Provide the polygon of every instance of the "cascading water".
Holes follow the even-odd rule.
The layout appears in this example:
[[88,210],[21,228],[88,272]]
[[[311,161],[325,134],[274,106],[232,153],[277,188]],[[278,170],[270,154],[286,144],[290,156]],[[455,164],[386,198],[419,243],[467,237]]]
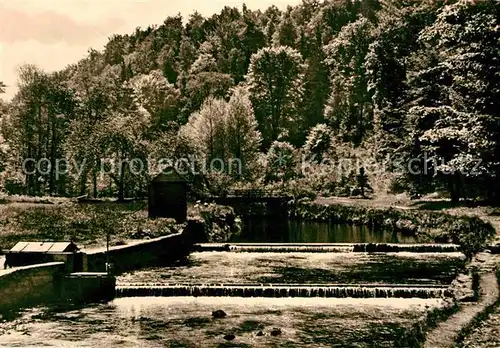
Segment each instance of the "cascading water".
[[348,243],[318,244],[311,244],[255,243],[230,243],[226,244],[218,243],[209,243],[205,244],[198,244],[194,247],[196,251],[221,251],[244,252],[259,252],[263,253],[270,252],[278,252],[282,253],[289,252],[305,252],[309,253],[314,252],[323,253],[340,252],[338,253],[353,252],[401,252],[424,253],[431,253],[435,252],[444,253],[460,252],[460,246],[453,244],[401,244],[379,243],[375,244],[369,243],[362,243],[354,244]]
[[460,246],[452,244],[416,244],[417,240],[388,231],[381,233],[362,227],[343,226],[324,224],[272,224],[263,229],[253,223],[241,236],[226,243],[203,243],[195,245],[187,264],[181,264],[176,267],[154,270],[124,277],[116,288],[116,297],[259,297],[282,298],[300,297],[347,298],[420,298],[424,299],[441,298],[450,296],[446,281],[448,273],[454,273],[461,263]]
[[268,285],[234,284],[221,285],[213,284],[186,284],[164,285],[118,285],[116,288],[116,297],[142,297],[146,296],[157,297],[189,296],[200,297],[206,296],[215,297],[271,297],[275,298],[286,297],[311,297],[344,298],[348,297],[357,298],[421,298],[426,299],[447,297],[451,295],[447,288],[438,286],[418,286],[414,285],[400,286],[378,286],[326,285],[316,286],[294,285]]

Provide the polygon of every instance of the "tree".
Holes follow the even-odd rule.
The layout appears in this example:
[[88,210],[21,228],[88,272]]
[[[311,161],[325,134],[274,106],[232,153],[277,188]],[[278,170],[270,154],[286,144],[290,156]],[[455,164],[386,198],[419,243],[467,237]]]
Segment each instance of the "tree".
[[410,83],[413,88],[412,99],[412,107],[409,114],[413,133],[412,154],[426,157],[425,167],[429,172],[415,172],[417,179],[431,175],[436,184],[440,184],[450,193],[452,200],[456,202],[467,195],[466,187],[479,187],[479,191],[468,193],[476,196],[480,194],[493,199],[500,189],[496,179],[500,171],[500,147],[498,143],[500,124],[498,93],[500,81],[500,69],[498,43],[500,39],[498,28],[499,9],[493,0],[476,3],[467,1],[459,1],[454,4],[443,7],[439,13],[436,22],[421,32],[420,39],[429,57],[413,75]]
[[155,70],[146,75],[136,75],[130,82],[136,102],[151,114],[152,119],[151,123],[155,131],[160,131],[169,126],[170,122],[177,122],[177,117],[178,105],[180,96],[180,92],[171,84],[168,81],[159,70]]
[[266,45],[270,47],[273,43],[273,39],[277,28],[277,23],[279,23],[282,13],[275,5],[271,5],[264,13],[263,20],[264,32],[266,40]]
[[242,88],[236,88],[228,104],[226,119],[226,133],[228,141],[228,154],[234,158],[241,160],[242,168],[245,174],[247,175],[256,159],[262,139],[261,135],[257,128],[258,126],[253,110],[248,91]]
[[204,21],[204,17],[198,12],[196,11],[192,14],[191,14],[185,28],[187,36],[192,39],[195,46],[199,46],[206,39],[206,35],[205,31],[203,27]]
[[[40,194],[42,189],[42,183],[44,179],[40,171],[36,169],[35,163],[45,157],[45,141],[47,137],[46,124],[47,112],[45,101],[48,93],[47,88],[48,76],[34,65],[25,65],[19,68],[19,91],[14,97],[11,103],[11,114],[7,124],[2,127],[3,135],[8,145],[11,152],[10,156],[14,161],[11,165],[14,171],[18,171],[23,175],[28,194],[35,195]],[[26,163],[25,169],[21,164]],[[23,162],[26,160],[31,162]]]
[[183,110],[182,111],[182,117],[187,120],[187,119],[191,113],[199,109],[205,100],[210,97],[224,99],[229,98],[230,90],[234,85],[234,81],[230,75],[216,72],[202,72],[198,74],[189,76],[186,83],[185,90],[185,94],[186,102]]
[[292,138],[297,132],[297,123],[299,107],[302,101],[303,93],[303,80],[305,67],[300,53],[289,47],[280,46],[271,48],[263,48],[252,56],[247,81],[257,119],[259,123],[260,130],[263,135],[263,147],[268,148],[272,142],[279,139]]
[[197,58],[197,51],[195,46],[189,38],[184,37],[181,43],[179,55],[180,63],[183,73],[188,71],[190,67]]
[[205,101],[199,111],[190,116],[187,124],[180,129],[180,134],[189,139],[197,155],[205,159],[209,162],[215,159],[219,159],[226,160],[227,150],[227,142],[225,126],[225,116],[227,112],[227,102],[213,97],[209,97]]
[[236,83],[241,82],[248,70],[250,64],[251,56],[260,49],[265,46],[266,40],[265,35],[262,28],[259,26],[258,21],[259,14],[249,11],[244,8],[243,13],[243,28],[239,34],[240,45],[239,52],[243,53],[244,61],[240,71],[236,71],[233,77]]
[[[63,157],[63,146],[68,130],[68,124],[76,106],[76,102],[73,93],[62,85],[60,74],[47,74],[31,64],[20,67],[19,91],[12,101],[9,116],[4,122],[2,128],[3,136],[8,147],[9,171],[16,176],[24,176],[24,182],[28,194],[66,194],[62,178],[56,176],[56,170],[57,160]],[[36,162],[39,167],[34,167]]]
[[267,159],[266,176],[267,180],[274,181],[281,180],[285,181],[293,178],[296,174],[296,150],[291,143],[275,141],[271,145],[267,153]]
[[284,14],[278,27],[274,35],[273,40],[276,46],[288,46],[294,48],[296,44],[298,37],[297,29],[295,24],[291,16],[291,8],[289,8]]
[[204,42],[200,48],[198,57],[192,65],[189,71],[189,74],[192,75],[198,74],[202,72],[215,72],[218,70],[216,61],[213,55],[213,45],[209,42]]
[[325,109],[325,119],[344,141],[350,141],[359,145],[370,130],[373,122],[371,100],[371,95],[368,90],[368,80],[366,76],[364,65],[370,42],[371,24],[365,17],[343,27],[337,37],[330,42],[325,48],[326,56],[326,63],[330,70],[331,94]]
[[[104,168],[108,169],[110,177],[114,181],[117,188],[117,196],[118,200],[123,201],[127,192],[134,185],[134,175],[139,182],[146,173],[144,167],[131,167],[136,163],[131,160],[140,159],[143,166],[146,161],[146,149],[143,142],[144,134],[149,125],[149,114],[141,111],[132,107],[126,107],[112,113],[101,125],[98,131],[97,137],[99,146],[102,150],[101,156],[107,163],[104,164]],[[140,187],[135,189],[140,191]]]
[[101,151],[96,131],[119,103],[119,90],[121,82],[122,65],[111,67],[106,64],[104,56],[92,49],[88,56],[69,71],[68,85],[74,92],[79,105],[77,116],[72,119],[69,126],[68,136],[65,143],[66,153],[69,160],[83,165],[83,170],[79,178],[80,182],[79,195],[87,194],[89,174],[92,178],[93,190],[94,197],[98,194],[97,179],[100,163]]

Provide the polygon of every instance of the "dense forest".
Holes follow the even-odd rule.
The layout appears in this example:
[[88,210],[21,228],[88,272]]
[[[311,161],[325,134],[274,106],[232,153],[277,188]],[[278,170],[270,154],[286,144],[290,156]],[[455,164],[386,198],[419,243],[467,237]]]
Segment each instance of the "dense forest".
[[196,193],[222,194],[230,188],[254,188],[282,190],[297,197],[321,195],[357,196],[391,192],[407,192],[413,197],[439,191],[457,201],[463,198],[497,200],[500,190],[500,46],[499,5],[497,1],[329,0],[304,0],[300,5],[281,10],[273,6],[264,11],[226,7],[208,19],[195,12],[187,18],[169,16],[162,25],[139,28],[132,34],[112,36],[102,52],[91,50],[82,60],[55,73],[47,73],[30,64],[19,68],[19,93],[8,103],[0,100],[1,128],[0,165],[2,189],[9,193],[64,196],[79,195],[128,197],[143,195],[152,176],[167,163],[184,168]]

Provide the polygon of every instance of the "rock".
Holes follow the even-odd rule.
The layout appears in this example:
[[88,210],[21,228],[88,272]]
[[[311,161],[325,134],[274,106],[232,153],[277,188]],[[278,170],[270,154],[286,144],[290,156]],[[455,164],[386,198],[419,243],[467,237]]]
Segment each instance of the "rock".
[[486,262],[489,258],[489,254],[483,253],[478,253],[475,258],[475,261],[482,263]]
[[272,337],[273,336],[278,336],[282,334],[282,330],[279,328],[273,328],[270,333]]
[[231,341],[235,339],[235,335],[231,334],[230,334],[223,336],[224,339],[228,341]]
[[217,310],[212,312],[212,316],[216,319],[220,319],[225,317],[228,315],[222,310]]
[[456,279],[457,282],[463,284],[463,283],[467,283],[472,282],[472,277],[468,275],[464,274],[460,274]]
[[470,291],[465,291],[458,293],[460,294],[455,295],[456,300],[460,302],[474,302],[476,299],[474,291],[468,290]]
[[261,337],[259,336],[264,336],[264,333],[262,331],[258,331],[256,334],[256,336]]
[[461,302],[468,302],[475,301],[475,294],[472,288],[472,276],[465,274],[461,274],[451,283],[451,287],[455,300]]

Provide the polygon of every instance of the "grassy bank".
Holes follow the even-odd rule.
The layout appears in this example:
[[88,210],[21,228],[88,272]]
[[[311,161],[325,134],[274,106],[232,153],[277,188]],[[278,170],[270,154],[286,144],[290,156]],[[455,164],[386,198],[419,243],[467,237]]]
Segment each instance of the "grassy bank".
[[[73,200],[57,198],[38,198],[18,196],[19,197],[2,197],[0,207],[0,249],[8,249],[20,241],[42,241],[46,240],[55,241],[72,240],[78,244],[88,247],[105,245],[108,232],[110,237],[110,245],[126,244],[128,240],[153,238],[182,231],[184,224],[176,224],[175,220],[161,218],[152,220],[148,218],[147,202],[143,201],[123,203],[108,201],[97,203],[80,203]],[[212,205],[202,205],[190,205],[188,213],[190,219],[197,219],[203,222],[205,226],[205,233],[211,241],[217,241],[222,237],[239,231],[239,222],[236,218],[231,208]]]
[[495,235],[495,229],[491,224],[476,216],[450,214],[446,212],[414,209],[407,209],[359,204],[354,201],[350,204],[323,204],[319,202],[303,201],[290,204],[289,214],[291,218],[299,220],[306,220],[336,223],[345,223],[353,225],[366,225],[376,230],[387,229],[416,236],[420,242],[454,243],[459,244],[466,255],[470,256],[485,247],[487,241]]

